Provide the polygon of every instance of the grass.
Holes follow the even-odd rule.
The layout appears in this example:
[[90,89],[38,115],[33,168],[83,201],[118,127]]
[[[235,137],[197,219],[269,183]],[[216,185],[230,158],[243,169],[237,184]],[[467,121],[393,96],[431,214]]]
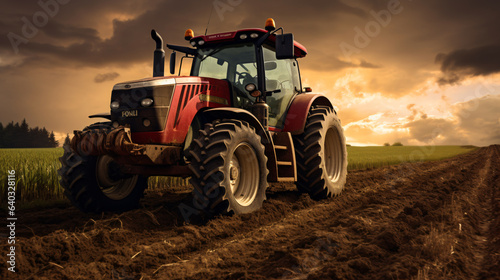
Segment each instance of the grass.
[[348,155],[348,170],[365,169],[399,164],[405,162],[431,161],[444,159],[475,150],[478,147],[470,146],[387,146],[379,147],[381,146],[360,147],[350,146],[347,147]]
[[[5,208],[7,197],[7,170],[16,170],[16,197],[17,207],[30,207],[30,205],[44,205],[47,200],[59,201],[64,200],[63,189],[59,184],[57,171],[60,167],[59,157],[63,154],[63,148],[45,148],[41,149],[0,149],[0,188],[1,192],[0,205]],[[476,147],[466,146],[400,146],[378,147],[350,147],[348,149],[349,170],[373,168],[407,162],[437,160],[451,157],[466,152],[472,151]],[[174,177],[149,177],[149,189],[163,189],[188,184],[186,179]]]
[[[37,149],[0,149],[0,189],[1,193],[0,200],[0,207],[5,209],[7,198],[7,176],[9,170],[15,170],[16,174],[16,208],[21,209],[25,207],[30,208],[44,205],[46,200],[58,201],[65,200],[64,189],[60,186],[57,171],[61,166],[58,159],[63,153],[63,148],[39,148]],[[162,189],[175,186],[188,184],[186,179],[175,177],[150,177],[148,185],[150,189]]]

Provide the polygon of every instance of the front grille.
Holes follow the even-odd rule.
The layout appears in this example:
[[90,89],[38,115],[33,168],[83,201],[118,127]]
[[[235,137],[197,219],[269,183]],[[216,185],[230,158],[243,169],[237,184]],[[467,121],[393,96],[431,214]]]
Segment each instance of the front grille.
[[[113,122],[117,121],[119,125],[124,125],[129,124],[132,132],[160,131],[164,129],[175,85],[162,85],[164,86],[146,87],[138,88],[113,90],[111,101],[119,101],[120,107],[115,110],[111,110],[111,118]],[[145,98],[149,98],[153,99],[153,105],[149,107],[142,107],[140,103]],[[148,119],[150,123],[148,127],[144,125],[144,119]]]

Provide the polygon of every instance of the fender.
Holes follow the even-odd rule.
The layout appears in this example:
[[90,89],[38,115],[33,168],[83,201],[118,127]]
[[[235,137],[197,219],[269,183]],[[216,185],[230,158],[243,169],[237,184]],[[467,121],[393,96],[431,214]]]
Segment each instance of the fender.
[[281,130],[285,132],[289,132],[294,135],[303,133],[307,117],[309,111],[312,106],[317,105],[327,106],[333,109],[333,106],[329,99],[323,95],[319,94],[298,94],[294,99],[287,113],[283,130]]
[[246,121],[256,129],[256,133],[262,137],[263,144],[272,143],[272,141],[269,135],[266,131],[262,125],[255,116],[248,111],[243,109],[231,107],[223,107],[219,108],[214,108],[205,110],[202,114],[204,119],[211,122],[217,119],[233,119]]

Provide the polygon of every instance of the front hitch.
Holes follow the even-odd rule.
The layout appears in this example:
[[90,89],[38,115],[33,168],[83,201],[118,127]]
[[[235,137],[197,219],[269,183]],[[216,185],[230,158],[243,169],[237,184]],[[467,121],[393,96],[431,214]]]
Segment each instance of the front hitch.
[[130,128],[126,126],[120,126],[108,132],[109,131],[102,129],[96,129],[84,131],[74,131],[74,136],[71,142],[71,146],[74,151],[79,154],[95,156],[108,154],[113,155],[125,156],[130,155],[142,155],[146,149],[145,145],[136,144],[132,142]]

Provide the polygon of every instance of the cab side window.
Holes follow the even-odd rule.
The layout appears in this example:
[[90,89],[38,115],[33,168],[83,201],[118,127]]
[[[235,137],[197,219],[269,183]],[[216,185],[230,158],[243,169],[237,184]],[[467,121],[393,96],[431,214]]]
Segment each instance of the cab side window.
[[270,108],[269,113],[269,126],[282,127],[289,104],[294,96],[300,89],[300,81],[297,63],[294,59],[276,59],[275,51],[269,47],[263,47],[265,65],[266,85],[266,90],[269,92],[274,91],[271,96],[267,97],[266,101]]

